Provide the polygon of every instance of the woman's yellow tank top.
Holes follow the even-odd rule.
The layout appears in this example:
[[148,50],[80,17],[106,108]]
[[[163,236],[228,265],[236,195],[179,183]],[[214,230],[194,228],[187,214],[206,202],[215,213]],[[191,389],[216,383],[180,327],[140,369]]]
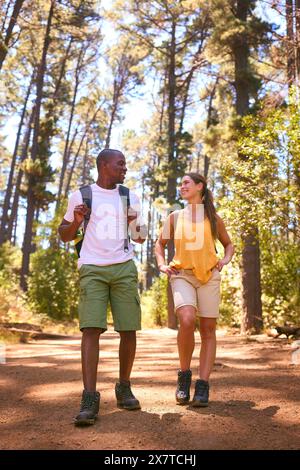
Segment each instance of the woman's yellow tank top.
[[196,221],[192,222],[192,217],[191,208],[189,207],[174,213],[174,236],[175,254],[170,264],[177,269],[187,269],[192,270],[196,278],[203,284],[210,280],[212,273],[212,269],[216,266],[218,259],[216,253],[214,240],[212,235],[210,222],[208,218],[204,216],[204,206],[200,204],[197,210]]

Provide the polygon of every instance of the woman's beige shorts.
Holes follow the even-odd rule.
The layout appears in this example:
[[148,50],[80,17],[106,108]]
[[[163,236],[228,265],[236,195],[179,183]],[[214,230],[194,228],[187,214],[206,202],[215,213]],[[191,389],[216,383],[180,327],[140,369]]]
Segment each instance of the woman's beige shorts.
[[212,271],[212,276],[206,284],[201,284],[200,282],[195,276],[191,270],[180,270],[178,275],[171,275],[170,281],[174,299],[175,311],[180,307],[188,305],[194,306],[198,315],[209,318],[218,318],[219,314],[220,294],[220,287],[221,275],[218,269],[214,268]]

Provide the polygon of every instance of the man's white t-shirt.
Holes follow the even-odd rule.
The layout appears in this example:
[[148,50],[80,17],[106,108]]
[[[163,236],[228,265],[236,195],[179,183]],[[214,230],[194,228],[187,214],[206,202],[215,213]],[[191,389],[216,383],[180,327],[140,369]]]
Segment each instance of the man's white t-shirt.
[[[114,189],[103,189],[95,183],[91,185],[92,193],[92,209],[90,219],[87,226],[78,261],[78,269],[84,264],[101,265],[110,265],[125,262],[133,258],[133,245],[129,243],[128,252],[124,252],[124,238],[126,231],[123,203],[119,194],[118,186]],[[83,203],[80,190],[76,190],[69,198],[67,211],[64,217],[65,221],[72,222],[74,219],[74,207]],[[136,194],[130,191],[130,206],[138,215],[137,224],[141,225],[144,223],[142,218],[140,201]]]

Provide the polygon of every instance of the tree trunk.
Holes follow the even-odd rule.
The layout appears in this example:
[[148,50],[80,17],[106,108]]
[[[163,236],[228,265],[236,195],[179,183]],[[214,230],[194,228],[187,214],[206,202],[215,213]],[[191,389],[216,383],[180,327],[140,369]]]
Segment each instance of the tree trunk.
[[76,163],[81,149],[90,127],[97,117],[97,115],[100,110],[102,106],[102,102],[96,110],[91,118],[86,125],[84,132],[81,138],[80,143],[75,156],[74,157],[73,163],[68,175],[66,186],[65,185],[64,197],[67,197],[69,191],[72,178],[75,168]]
[[[176,114],[175,109],[176,87],[176,78],[175,71],[176,64],[175,60],[176,56],[176,25],[175,20],[173,17],[171,35],[171,40],[169,52],[168,77],[168,164],[167,195],[167,202],[172,206],[176,200],[176,177],[174,165],[175,163],[175,148],[176,144],[175,133],[175,122]],[[169,281],[168,284],[168,328],[177,329],[177,319],[174,310],[174,304]],[[169,242],[167,247],[168,251],[168,262],[170,262],[174,255],[174,243]]]
[[175,65],[176,51],[176,24],[174,18],[172,22],[171,39],[169,53],[168,76],[168,158],[169,168],[167,184],[167,202],[171,205],[175,203],[176,197],[176,177],[174,165],[175,155],[175,147],[176,143],[175,134],[175,109],[176,87]]
[[105,145],[105,148],[109,148],[110,145],[111,135],[112,130],[116,115],[120,96],[120,91],[118,87],[118,84],[116,80],[114,80],[114,86],[113,99],[112,108],[110,116],[110,120],[107,133]]
[[[213,119],[212,115],[213,109],[213,102],[218,82],[218,76],[217,78],[212,91],[210,95],[208,111],[206,128],[208,131],[210,127],[213,123]],[[207,180],[209,172],[210,159],[206,154],[204,157],[204,176]]]
[[260,272],[260,251],[258,239],[258,230],[254,228],[254,233],[244,238],[244,247],[242,253],[242,278],[243,290],[242,294],[243,300],[243,312],[244,312],[241,329],[242,333],[245,333],[251,331],[258,333],[262,330],[263,325],[262,314],[261,291]]
[[[38,158],[39,146],[40,114],[43,92],[44,80],[46,69],[46,59],[48,50],[50,43],[50,31],[54,12],[55,0],[51,0],[51,4],[48,17],[41,61],[39,67],[37,77],[36,92],[35,111],[33,137],[31,153],[31,159],[34,161]],[[36,177],[30,175],[28,179],[27,208],[26,224],[22,251],[23,251],[20,285],[23,290],[27,290],[27,276],[29,272],[29,267],[30,255],[32,248],[32,233],[35,209],[35,199],[34,188],[36,181]]]
[[63,161],[60,175],[59,186],[57,196],[56,210],[59,208],[61,195],[62,193],[65,176],[66,171],[70,155],[69,152],[69,144],[71,131],[73,120],[75,109],[76,101],[78,90],[80,78],[79,79],[80,74],[80,70],[82,62],[82,58],[84,53],[83,47],[78,57],[75,74],[75,83],[72,101],[69,121],[67,134],[66,139],[65,147],[64,148]]
[[8,48],[11,37],[19,14],[22,6],[24,2],[24,0],[16,0],[14,6],[11,18],[5,35],[4,44],[5,47],[1,47],[0,50],[0,71],[1,69],[4,61],[8,52]]
[[5,27],[7,19],[9,15],[9,11],[11,6],[12,0],[9,0],[6,7],[4,16],[3,16],[2,20],[1,33],[0,33],[3,38],[3,36],[5,31]]
[[82,181],[82,185],[86,185],[88,181],[89,172],[88,171],[88,162],[89,144],[89,139],[87,138],[85,143],[85,147],[83,161]]
[[286,20],[287,42],[287,79],[289,87],[295,83],[296,69],[295,43],[294,20],[294,0],[286,0]]
[[300,80],[300,0],[295,0],[296,4],[296,73],[298,86],[299,86]]
[[[251,236],[243,237],[242,266],[243,304],[243,310],[242,331],[245,332],[253,328],[256,333],[260,332],[263,326],[262,315],[260,268],[260,254],[258,232],[257,227],[250,227]],[[240,35],[233,48],[235,64],[236,113],[240,116],[244,116],[248,114],[249,110],[249,73],[249,57],[250,53],[248,44],[247,33]],[[246,23],[250,0],[237,0],[237,19]],[[243,159],[248,158],[239,152],[239,158]]]
[[10,171],[7,183],[7,187],[6,191],[3,205],[1,222],[0,231],[0,245],[8,240],[7,232],[8,216],[8,212],[10,208],[10,203],[12,194],[13,186],[13,182],[16,163],[19,148],[19,144],[21,136],[23,126],[29,98],[33,81],[34,75],[34,71],[29,85],[27,91],[22,111],[17,134],[15,144],[14,150],[11,163]]
[[[20,167],[17,177],[15,185],[15,189],[12,207],[11,212],[9,219],[7,233],[7,238],[9,241],[12,237],[13,228],[17,226],[17,217],[19,204],[20,190],[23,175],[23,171]],[[23,139],[22,151],[20,159],[20,164],[26,159],[28,152],[34,117],[35,108],[33,107],[28,121],[27,128],[25,135]]]

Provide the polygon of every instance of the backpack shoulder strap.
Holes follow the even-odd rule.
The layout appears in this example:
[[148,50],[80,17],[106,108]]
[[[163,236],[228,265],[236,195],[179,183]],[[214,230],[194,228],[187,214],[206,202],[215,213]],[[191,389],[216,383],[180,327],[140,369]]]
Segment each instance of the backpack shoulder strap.
[[[92,190],[90,185],[86,185],[79,188],[82,196],[83,202],[83,204],[84,202],[91,211],[92,208]],[[84,231],[85,233],[90,217],[90,213],[92,212],[89,212],[89,213],[85,215],[84,222]]]
[[[130,193],[129,188],[126,187],[120,184],[118,187],[119,193],[120,196],[122,201],[124,214],[127,222],[128,210],[130,206]],[[128,223],[125,223],[124,226],[125,227],[124,234],[124,251],[128,253],[129,247],[129,240],[128,227]]]

